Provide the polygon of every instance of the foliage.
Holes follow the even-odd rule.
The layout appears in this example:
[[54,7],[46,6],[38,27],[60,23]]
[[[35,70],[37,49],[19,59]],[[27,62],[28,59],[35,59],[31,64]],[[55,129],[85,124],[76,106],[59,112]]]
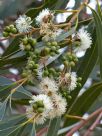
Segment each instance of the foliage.
[[[102,92],[102,82],[95,83],[82,94],[80,94],[83,87],[90,75],[93,69],[96,65],[100,65],[100,75],[102,79],[102,52],[102,37],[101,39],[102,31],[102,13],[100,5],[97,2],[98,8],[97,13],[93,8],[89,7],[87,2],[81,3],[81,1],[76,2],[75,7],[73,7],[72,14],[68,17],[66,22],[60,23],[55,23],[56,20],[52,21],[54,13],[56,18],[56,16],[61,13],[68,12],[65,8],[69,1],[70,0],[44,0],[43,4],[39,7],[31,8],[26,12],[24,16],[27,20],[29,25],[29,30],[25,31],[24,30],[22,25],[21,29],[18,25],[20,20],[16,20],[16,23],[5,27],[3,33],[4,38],[0,40],[11,39],[10,44],[4,52],[0,57],[0,116],[0,134],[3,136],[19,136],[19,135],[23,136],[27,135],[32,136],[36,136],[36,133],[39,133],[42,129],[47,128],[45,132],[47,136],[57,136],[59,129],[69,127],[79,121],[75,118],[71,119],[67,119],[67,115],[76,116],[83,116],[90,108],[101,94]],[[55,99],[56,94],[66,101],[67,104],[66,113],[62,113],[59,117],[57,112],[55,118],[48,118],[46,122],[42,125],[38,125],[35,117],[39,118],[38,114],[43,112],[44,108],[48,103],[44,106],[44,95],[46,95],[52,99],[53,99],[53,95],[51,94],[55,88],[56,93],[54,97]],[[84,29],[87,30],[90,34],[92,38],[92,42],[91,47],[84,49],[85,55],[78,59],[76,53],[75,49],[80,46],[81,42],[81,38],[75,36],[75,33],[79,32],[80,29],[83,25],[88,26]],[[42,99],[38,101],[33,96],[37,97],[42,88],[39,88],[39,84],[44,82],[40,82],[45,78],[50,78],[48,85],[52,82],[53,84],[51,87],[55,87],[52,91],[52,92],[44,94]],[[44,8],[49,8],[51,11],[49,16],[43,18],[42,24],[38,25],[39,21],[37,22],[35,18]],[[18,70],[20,79],[21,80],[13,81],[5,76],[10,73],[9,68],[14,68]],[[86,7],[90,8],[92,12],[93,17],[85,20],[80,20],[81,14]],[[71,89],[71,78],[72,71],[76,71],[77,77],[74,89]],[[37,114],[29,117],[29,113],[26,111],[29,106],[33,107]],[[56,84],[54,85],[53,81],[59,82],[59,87],[56,92]],[[23,113],[19,112],[18,113],[19,109],[23,109]],[[61,32],[57,35],[56,32],[61,29]],[[59,70],[62,64],[64,68]],[[64,82],[64,81],[68,78],[68,82]],[[48,35],[50,30],[51,31],[50,36]],[[12,113],[16,110],[16,114]],[[54,33],[56,34],[54,38],[53,37]],[[65,80],[63,81],[63,76]],[[47,32],[44,31],[47,29]],[[43,104],[41,103],[43,100]]]

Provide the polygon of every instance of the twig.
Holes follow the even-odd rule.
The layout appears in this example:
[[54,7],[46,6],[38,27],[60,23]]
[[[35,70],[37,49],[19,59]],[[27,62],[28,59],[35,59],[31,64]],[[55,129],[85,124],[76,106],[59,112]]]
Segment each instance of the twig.
[[16,82],[16,83],[20,83],[21,81],[21,84],[20,84],[15,88],[11,90],[11,94],[15,93],[18,88],[24,84],[27,80],[27,78],[23,79],[22,79]]
[[84,135],[85,136],[90,136],[92,132],[99,123],[100,119],[101,121],[102,116],[102,112],[101,112],[95,121],[92,125]]
[[87,118],[84,122],[83,120],[76,126],[69,131],[66,136],[71,136],[77,131],[81,128],[87,123],[95,116],[101,113],[102,112],[102,108],[99,108],[99,109],[92,113],[88,118],[88,120]]
[[79,8],[77,13],[73,16],[69,22],[69,24],[72,24],[79,14],[82,9],[84,8],[84,4],[87,4],[88,2],[88,0],[84,0],[82,4]]
[[49,129],[46,127],[44,128],[42,128],[37,134],[37,136],[42,136],[42,134],[43,134]]
[[65,115],[65,117],[70,118],[81,120],[85,121],[87,120],[83,118],[78,116],[69,115]]
[[39,31],[41,29],[39,28],[33,28],[32,26],[32,30],[29,32],[25,33],[21,33],[13,34],[5,38],[1,38],[0,41],[2,41],[6,40],[10,38],[14,38],[18,36],[23,36],[24,35],[31,34],[36,31]]

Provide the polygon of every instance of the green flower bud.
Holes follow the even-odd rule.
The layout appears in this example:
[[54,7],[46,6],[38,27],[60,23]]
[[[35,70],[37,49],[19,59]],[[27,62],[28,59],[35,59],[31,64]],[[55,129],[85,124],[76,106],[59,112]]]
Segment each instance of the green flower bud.
[[3,34],[4,37],[8,37],[9,35],[9,33],[4,31]]
[[33,104],[33,109],[35,109],[35,111],[38,107],[36,103]]
[[10,32],[11,31],[9,26],[6,26],[4,29],[5,31]]
[[68,99],[72,99],[72,98],[69,94]]
[[48,76],[49,74],[48,70],[45,70],[43,74],[45,75],[43,76]]
[[39,55],[39,50],[37,48],[35,51],[36,56],[37,55]]
[[33,69],[33,71],[36,75],[38,72],[38,70],[37,69]]
[[11,31],[14,35],[15,34],[17,33],[17,29],[16,28],[12,28]]
[[51,42],[47,42],[46,46],[47,44],[47,46],[51,46]]
[[64,61],[67,60],[66,56],[62,56],[62,60]]
[[38,108],[37,111],[39,113],[43,113],[44,112],[44,108]]
[[33,39],[31,44],[32,46],[36,45],[37,41],[36,39]]
[[82,78],[80,77],[79,76],[77,80],[79,81],[82,81]]
[[67,66],[69,65],[68,61],[64,61],[64,65]]
[[69,52],[65,55],[70,56],[72,55],[71,52]]
[[55,56],[57,54],[55,52],[51,52],[50,54],[51,56]]
[[78,58],[76,58],[75,57],[74,62],[78,62]]
[[27,51],[31,50],[31,48],[30,44],[29,44],[25,46],[25,48]]
[[50,50],[50,49],[46,47],[45,50],[44,48],[45,53],[49,54]]
[[73,59],[73,57],[72,56],[68,56],[68,58],[71,62]]
[[52,46],[51,49],[52,51],[56,51],[56,47],[54,46]]
[[22,39],[23,44],[26,45],[28,44],[28,38],[23,38],[25,39]]
[[36,45],[37,42],[36,39],[30,38],[29,37],[28,41],[32,46]]
[[59,54],[59,51],[57,50],[54,52],[57,54]]
[[55,41],[50,44],[53,46],[57,46],[59,44]]
[[11,29],[16,27],[12,24],[12,25],[9,26],[10,28]]
[[37,101],[37,106],[40,107],[44,107],[43,101]]
[[70,66],[74,67],[75,65],[75,64],[72,60],[70,63]]
[[55,73],[55,69],[54,68],[50,68],[49,71],[49,72],[54,73]]
[[27,73],[25,72],[23,72],[22,75],[22,77],[27,77]]
[[33,67],[35,69],[36,69],[40,66],[38,64],[34,64]]
[[82,86],[81,83],[77,83],[77,86],[80,87]]
[[56,46],[57,49],[60,49],[60,46]]

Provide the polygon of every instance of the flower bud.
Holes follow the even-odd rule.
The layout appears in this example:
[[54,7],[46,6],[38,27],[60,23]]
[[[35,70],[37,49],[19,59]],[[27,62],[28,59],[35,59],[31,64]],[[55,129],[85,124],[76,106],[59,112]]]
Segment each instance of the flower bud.
[[36,69],[40,66],[38,64],[34,64],[33,67],[35,69]]
[[10,28],[11,29],[16,27],[12,24],[9,26]]
[[35,109],[35,111],[38,107],[36,103],[33,104],[33,109]]
[[44,107],[43,101],[37,101],[37,106],[40,107]]
[[31,48],[30,44],[29,44],[25,46],[25,48],[27,51],[31,50]]
[[70,63],[70,66],[74,67],[75,65],[75,64],[72,60]]
[[52,51],[56,51],[56,47],[54,46],[52,46],[51,49]]
[[47,42],[47,46],[51,46],[51,42]]
[[10,32],[10,27],[8,26],[7,25],[4,29],[4,31]]
[[16,28],[12,28],[11,31],[12,33],[16,34],[17,33],[17,29]]
[[4,37],[8,37],[9,35],[9,33],[4,31],[3,34]]
[[53,46],[57,46],[59,44],[55,41],[50,44]]
[[49,74],[48,70],[45,70],[43,74],[45,75],[43,76],[48,76]]
[[37,111],[39,113],[43,113],[44,112],[44,108],[38,108]]
[[22,41],[24,45],[27,45],[28,43],[28,39],[26,38],[25,37]]
[[69,65],[68,61],[64,61],[64,65],[67,66]]

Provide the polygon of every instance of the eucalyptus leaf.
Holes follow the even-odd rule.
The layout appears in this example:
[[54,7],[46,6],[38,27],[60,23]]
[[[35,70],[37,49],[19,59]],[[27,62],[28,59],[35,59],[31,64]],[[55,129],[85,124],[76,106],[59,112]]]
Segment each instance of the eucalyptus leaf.
[[61,120],[60,116],[59,118],[56,118],[51,121],[48,129],[47,136],[57,136],[58,131],[60,127]]

